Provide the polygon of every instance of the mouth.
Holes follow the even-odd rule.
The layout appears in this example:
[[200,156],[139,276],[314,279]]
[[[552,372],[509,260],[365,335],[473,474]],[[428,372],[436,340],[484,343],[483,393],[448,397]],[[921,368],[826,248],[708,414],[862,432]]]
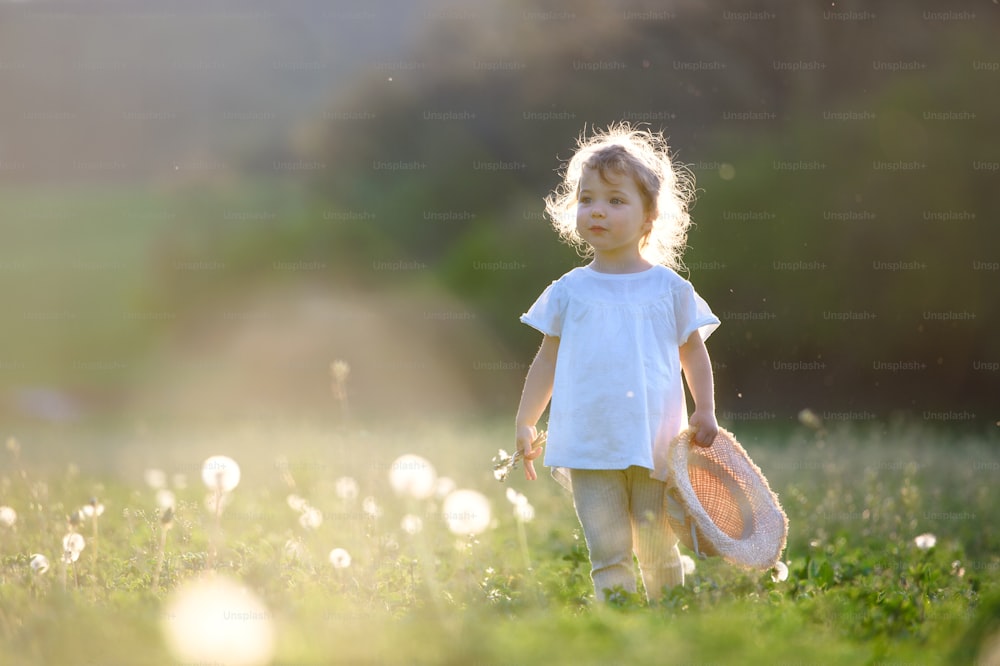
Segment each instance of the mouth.
[[588,230],[592,232],[602,232],[607,231],[607,228],[597,225],[593,225],[589,227],[588,226]]

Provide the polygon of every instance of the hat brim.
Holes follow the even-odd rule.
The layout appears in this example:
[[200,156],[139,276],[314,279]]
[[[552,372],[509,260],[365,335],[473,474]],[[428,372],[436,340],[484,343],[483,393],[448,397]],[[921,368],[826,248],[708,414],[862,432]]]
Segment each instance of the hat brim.
[[732,434],[721,428],[711,447],[700,447],[692,443],[693,429],[686,429],[671,444],[667,464],[669,484],[667,514],[673,530],[684,545],[702,556],[720,556],[732,564],[753,569],[768,569],[777,562],[786,544],[788,522],[776,495],[770,488],[764,476]]

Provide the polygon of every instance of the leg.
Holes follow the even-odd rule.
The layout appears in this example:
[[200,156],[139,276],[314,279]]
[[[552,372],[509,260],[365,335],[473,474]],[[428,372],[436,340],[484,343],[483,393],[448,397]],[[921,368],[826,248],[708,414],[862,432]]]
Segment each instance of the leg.
[[628,495],[624,470],[573,470],[571,472],[574,502],[587,543],[592,567],[592,577],[598,601],[605,601],[605,591],[620,586],[628,592],[636,592],[636,583],[632,555],[632,532],[629,519]]
[[629,468],[631,492],[631,519],[634,532],[635,548],[648,601],[656,601],[663,597],[664,587],[683,585],[684,577],[677,538],[669,526],[664,508],[666,484],[650,477],[648,469],[633,466]]

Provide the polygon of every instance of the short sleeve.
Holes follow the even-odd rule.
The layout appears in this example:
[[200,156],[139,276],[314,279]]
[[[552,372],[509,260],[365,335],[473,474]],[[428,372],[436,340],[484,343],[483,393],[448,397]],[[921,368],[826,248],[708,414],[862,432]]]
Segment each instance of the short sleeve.
[[566,297],[563,283],[557,280],[550,284],[537,299],[527,312],[521,315],[520,321],[538,330],[545,335],[556,337],[561,336],[566,307]]
[[703,340],[707,339],[711,334],[721,323],[719,319],[711,310],[707,303],[696,292],[690,282],[684,281],[682,285],[674,291],[674,308],[678,345],[683,345],[694,331],[698,330]]

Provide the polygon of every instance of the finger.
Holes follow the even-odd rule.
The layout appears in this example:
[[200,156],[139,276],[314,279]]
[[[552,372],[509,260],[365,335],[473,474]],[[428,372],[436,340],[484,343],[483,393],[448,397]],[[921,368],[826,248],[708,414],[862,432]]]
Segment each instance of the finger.
[[527,480],[531,481],[536,480],[537,477],[532,460],[526,459],[524,464],[525,476]]

